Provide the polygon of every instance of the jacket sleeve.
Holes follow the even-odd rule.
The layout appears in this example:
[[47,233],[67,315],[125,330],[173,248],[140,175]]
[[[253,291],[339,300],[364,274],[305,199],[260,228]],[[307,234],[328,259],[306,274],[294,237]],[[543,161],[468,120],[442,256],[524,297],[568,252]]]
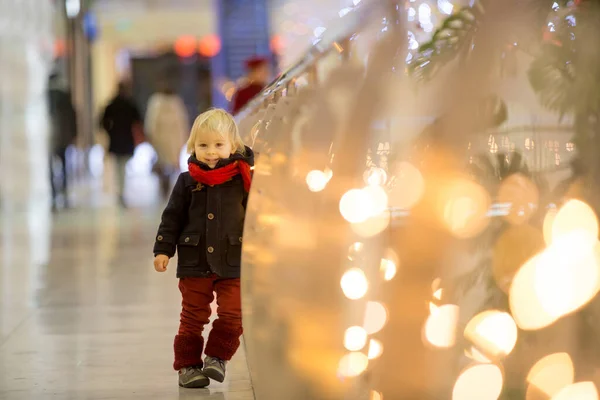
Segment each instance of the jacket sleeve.
[[163,212],[154,247],[154,255],[163,254],[169,257],[173,257],[175,253],[177,241],[184,227],[187,217],[189,205],[189,194],[185,186],[184,174],[180,174],[166,207]]

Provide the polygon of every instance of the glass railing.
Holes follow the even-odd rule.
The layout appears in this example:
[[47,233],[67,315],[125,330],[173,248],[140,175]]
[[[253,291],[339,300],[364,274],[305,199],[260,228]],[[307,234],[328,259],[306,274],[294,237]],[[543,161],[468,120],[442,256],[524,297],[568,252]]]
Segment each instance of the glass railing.
[[[345,17],[305,57],[266,89],[239,117],[241,132],[257,154],[253,187],[248,205],[243,262],[243,301],[246,347],[257,399],[539,399],[595,398],[599,322],[596,313],[600,276],[597,254],[600,171],[595,161],[595,112],[576,104],[576,93],[593,98],[594,74],[589,74],[598,46],[591,46],[579,62],[547,57],[562,31],[574,28],[571,15],[583,18],[579,4],[478,1],[464,8],[457,7],[419,50],[409,44],[405,2],[372,1]],[[585,47],[593,25],[589,23],[573,40]],[[560,17],[567,25],[547,24]],[[588,3],[590,16],[598,11]]]

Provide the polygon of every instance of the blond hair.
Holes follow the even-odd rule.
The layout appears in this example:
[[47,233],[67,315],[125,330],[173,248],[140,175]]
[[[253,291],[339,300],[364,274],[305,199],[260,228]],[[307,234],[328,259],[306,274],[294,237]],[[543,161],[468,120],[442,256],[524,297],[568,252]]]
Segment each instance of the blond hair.
[[190,136],[187,143],[187,150],[189,154],[194,154],[195,144],[199,135],[216,134],[220,136],[224,139],[228,139],[232,144],[235,153],[245,155],[245,146],[239,133],[238,127],[232,115],[223,109],[210,109],[197,117],[192,127]]

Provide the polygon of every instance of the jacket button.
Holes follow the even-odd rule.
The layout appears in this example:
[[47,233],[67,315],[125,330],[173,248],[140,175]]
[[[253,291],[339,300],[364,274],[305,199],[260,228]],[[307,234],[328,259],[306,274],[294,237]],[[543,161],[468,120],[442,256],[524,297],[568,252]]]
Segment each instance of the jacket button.
[[209,220],[213,220],[215,216],[213,215],[215,214],[209,213],[207,216]]
[[239,241],[242,242],[243,241],[243,237],[239,237]]
[[214,252],[214,248],[211,246],[209,247],[208,247],[207,251],[212,254]]
[[186,236],[185,241],[187,244],[190,240],[190,238],[188,237],[187,238]]
[[162,241],[163,240],[163,236],[161,235],[160,234],[157,238],[158,241]]

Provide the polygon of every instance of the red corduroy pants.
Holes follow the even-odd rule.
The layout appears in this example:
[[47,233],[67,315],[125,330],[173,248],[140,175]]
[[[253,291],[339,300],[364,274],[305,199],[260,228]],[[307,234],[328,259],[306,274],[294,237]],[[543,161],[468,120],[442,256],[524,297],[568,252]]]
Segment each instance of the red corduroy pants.
[[203,366],[202,357],[204,342],[202,335],[205,325],[209,323],[209,318],[211,314],[211,305],[216,292],[217,306],[217,319],[213,322],[204,351],[205,355],[225,360],[230,360],[240,346],[240,337],[243,333],[241,308],[240,279],[224,279],[214,276],[207,278],[181,278],[178,285],[182,295],[182,307],[179,330],[174,342],[174,350],[175,356],[174,369],[178,370],[185,367]]

